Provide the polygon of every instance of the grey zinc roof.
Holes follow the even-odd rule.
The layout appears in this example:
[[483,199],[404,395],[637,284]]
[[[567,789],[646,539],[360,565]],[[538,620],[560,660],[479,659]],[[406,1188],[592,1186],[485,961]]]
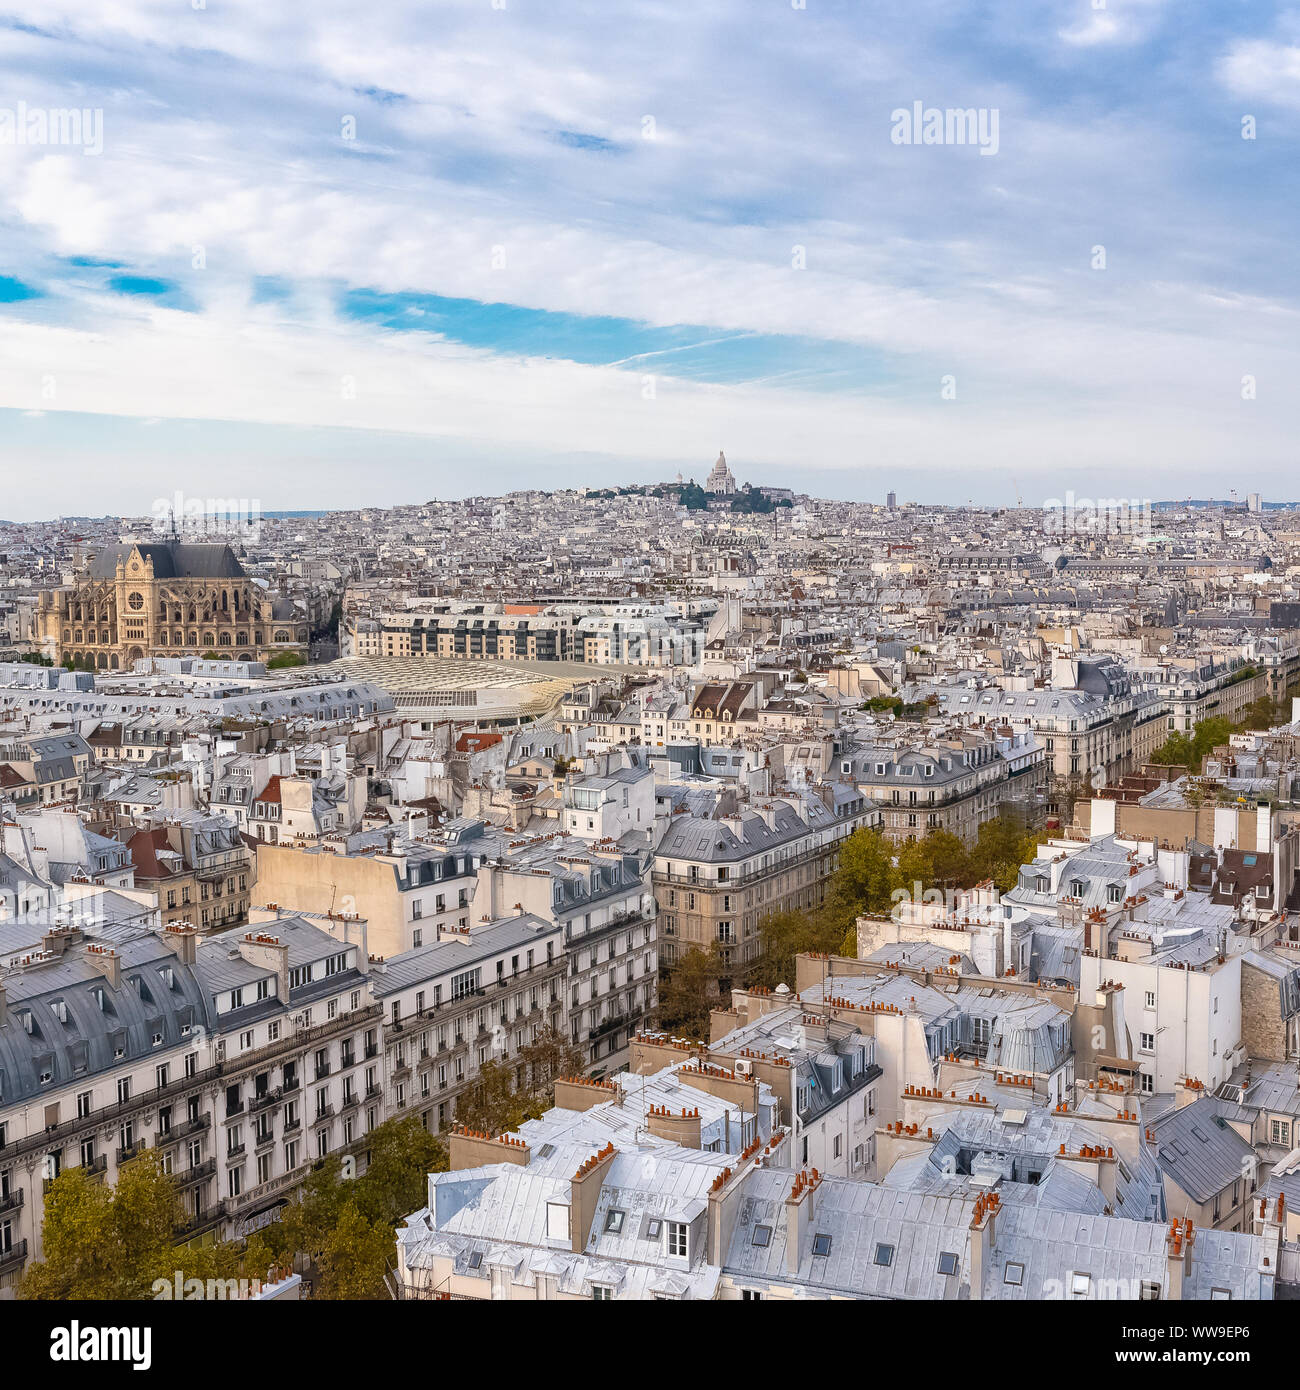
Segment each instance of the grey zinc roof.
[[[208,1004],[198,979],[152,933],[142,932],[136,940],[119,943],[122,983],[117,990],[93,967],[84,952],[76,949],[50,963],[5,973],[9,1020],[0,1028],[0,1091],[6,1103],[31,1099],[72,1080],[119,1068],[123,1062],[179,1047],[193,1025],[208,1023]],[[161,971],[172,966],[173,985],[168,986]],[[67,1013],[67,1023],[61,1021],[55,1007],[61,1002]],[[106,1008],[101,1009],[95,994],[102,988]],[[151,1038],[161,1032],[164,1041],[155,1047]],[[51,1082],[41,1083],[43,1073],[50,1073]]]
[[388,958],[382,970],[371,974],[376,998],[385,998],[399,991],[446,974],[468,968],[515,948],[532,945],[557,932],[555,925],[532,914],[521,914],[474,926],[469,936],[457,936],[425,945]]
[[1155,1122],[1158,1161],[1162,1171],[1174,1179],[1182,1190],[1199,1202],[1207,1201],[1242,1177],[1247,1162],[1254,1163],[1254,1149],[1223,1120],[1212,1097],[1202,1096],[1197,1101],[1170,1112]]

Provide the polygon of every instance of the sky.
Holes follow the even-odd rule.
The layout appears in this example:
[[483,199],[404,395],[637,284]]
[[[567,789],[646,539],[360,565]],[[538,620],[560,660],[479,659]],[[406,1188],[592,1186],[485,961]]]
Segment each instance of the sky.
[[1252,0],[1037,0],[885,4],[862,0],[373,0],[315,0],[308,6],[229,0],[0,0],[0,519],[144,512],[173,494],[247,499],[265,510],[395,504],[511,490],[705,477],[720,448],[740,480],[853,499],[1013,505],[1059,498],[1227,496],[1231,489],[1299,499],[1300,329],[1295,226],[1300,147],[1300,9]]

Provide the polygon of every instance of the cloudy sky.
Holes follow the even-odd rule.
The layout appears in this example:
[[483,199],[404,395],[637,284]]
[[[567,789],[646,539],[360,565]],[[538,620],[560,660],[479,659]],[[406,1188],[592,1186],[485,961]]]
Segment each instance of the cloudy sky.
[[[374,0],[285,5],[241,0],[5,0],[0,7],[0,519],[144,511],[172,493],[256,499],[266,509],[382,504],[528,487],[703,477],[721,447],[740,478],[846,497],[1006,504],[1065,496],[1299,495],[1300,336],[1295,220],[1300,143],[1300,10],[1241,0],[1018,0],[1018,4],[853,0]],[[916,106],[981,112],[985,144],[901,143],[901,119]],[[81,132],[57,124],[47,112],[86,111]]]

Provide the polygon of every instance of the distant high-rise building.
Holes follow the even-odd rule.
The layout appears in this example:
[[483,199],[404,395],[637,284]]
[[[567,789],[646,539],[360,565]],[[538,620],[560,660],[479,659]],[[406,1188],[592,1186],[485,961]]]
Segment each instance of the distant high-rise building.
[[1256,492],[1248,493],[1247,500],[1248,511],[1252,513],[1262,512],[1263,508],[1263,503],[1262,494]]
[[886,502],[888,510],[892,511],[896,509],[897,502],[895,492],[891,491],[888,492]]

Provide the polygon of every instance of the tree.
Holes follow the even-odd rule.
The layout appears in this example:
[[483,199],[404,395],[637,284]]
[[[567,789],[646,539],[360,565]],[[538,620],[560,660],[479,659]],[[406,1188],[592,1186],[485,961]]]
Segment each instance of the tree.
[[1247,706],[1239,727],[1248,730],[1267,730],[1279,722],[1277,706],[1269,696],[1261,696]]
[[327,1236],[319,1255],[320,1281],[317,1297],[328,1300],[382,1300],[388,1296],[384,1280],[390,1260],[394,1258],[393,1233],[387,1223],[368,1220],[355,1201],[349,1200],[342,1206],[336,1223]]
[[457,1118],[469,1128],[495,1134],[518,1128],[525,1120],[537,1117],[550,1107],[545,1099],[526,1090],[516,1088],[514,1066],[504,1060],[492,1059],[481,1066],[475,1079],[457,1101]]
[[175,1231],[184,1219],[174,1179],[163,1171],[156,1151],[148,1151],[122,1167],[116,1187],[89,1176],[83,1167],[65,1169],[52,1183],[45,1197],[43,1232],[44,1260],[28,1267],[19,1292],[24,1299],[102,1299],[129,1300],[150,1298],[155,1279],[171,1279],[178,1259],[173,1247]]
[[759,920],[761,952],[749,977],[751,983],[770,988],[785,984],[793,990],[795,982],[795,958],[798,954],[811,952],[836,953],[844,938],[843,927],[826,913],[811,913],[792,910],[771,914]]
[[553,1100],[555,1079],[580,1074],[586,1066],[586,1053],[564,1034],[549,1025],[541,1031],[536,1039],[521,1050],[520,1059],[526,1069],[527,1083],[531,1094]]
[[896,883],[891,846],[882,833],[875,828],[863,828],[856,831],[845,841],[828,891],[826,909],[829,916],[845,931],[859,915],[886,913],[892,907],[891,895]]
[[971,883],[991,880],[1000,891],[1008,891],[1016,886],[1020,867],[1034,858],[1037,850],[1037,836],[1024,831],[1015,820],[1002,816],[984,822],[979,826],[976,844],[970,854]]
[[718,1001],[718,981],[721,974],[721,961],[716,943],[710,943],[708,950],[693,945],[675,965],[668,970],[660,986],[658,1011],[659,1026],[672,1034],[694,1040],[708,1040],[710,1012]]
[[355,1183],[355,1205],[367,1221],[384,1224],[391,1230],[410,1213],[423,1207],[427,1200],[427,1175],[432,1172],[445,1172],[448,1168],[448,1151],[443,1141],[428,1132],[417,1116],[409,1115],[379,1125],[370,1136],[369,1159],[365,1174]]
[[347,1197],[342,1178],[342,1164],[336,1156],[328,1159],[310,1173],[301,1185],[296,1198],[282,1209],[279,1234],[289,1249],[318,1258],[338,1222]]
[[295,652],[282,652],[270,658],[266,663],[266,669],[275,670],[302,666],[307,664],[304,657],[300,654]]

